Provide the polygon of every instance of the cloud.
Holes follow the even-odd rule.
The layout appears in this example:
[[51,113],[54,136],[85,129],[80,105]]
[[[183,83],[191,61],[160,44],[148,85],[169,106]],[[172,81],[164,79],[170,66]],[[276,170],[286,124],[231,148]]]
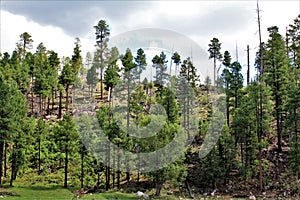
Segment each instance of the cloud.
[[74,37],[83,37],[90,32],[94,33],[93,26],[102,18],[106,19],[107,18],[113,21],[117,21],[129,15],[137,10],[142,10],[143,7],[151,4],[150,2],[146,3],[122,1],[111,1],[113,2],[105,1],[49,1],[46,0],[42,1],[2,1],[2,9],[12,13],[24,16],[28,19],[36,22],[42,25],[50,25],[58,27],[65,31],[68,34]]
[[[44,42],[47,48],[55,50],[61,55],[70,56],[73,50],[75,37],[80,37],[82,43],[83,57],[87,51],[93,51],[95,40],[95,32],[93,26],[101,19],[105,19],[109,25],[111,30],[111,38],[116,37],[120,34],[137,29],[150,28],[165,29],[177,32],[196,41],[200,47],[206,51],[208,44],[213,37],[219,38],[222,43],[222,52],[229,50],[235,60],[236,41],[238,45],[239,60],[243,66],[246,62],[246,45],[250,44],[250,60],[253,65],[255,53],[258,44],[256,6],[256,1],[152,1],[45,1],[1,1],[1,50],[8,51],[12,51],[21,33],[26,31],[32,34],[33,38],[36,42],[35,46],[40,42]],[[299,2],[295,1],[261,1],[260,6],[262,18],[262,28],[263,42],[268,39],[267,27],[274,25],[279,26],[280,33],[284,35],[285,27],[292,23],[294,18],[299,14]],[[137,43],[142,45],[142,41],[136,41]],[[160,34],[154,36],[160,39]],[[120,38],[124,40],[129,38]]]
[[[61,28],[50,25],[41,25],[33,21],[31,21],[20,15],[15,15],[6,11],[1,11],[1,33],[0,52],[7,52],[11,54],[16,47],[16,43],[18,42],[20,34],[27,32],[31,35],[33,40],[34,39],[32,52],[35,52],[36,48],[39,43],[43,42],[45,46],[48,50],[53,50],[59,54],[59,56],[71,56],[73,52],[75,38],[70,36],[64,32]],[[85,39],[81,39],[81,43],[83,47],[83,52],[85,52],[93,45],[90,41]]]

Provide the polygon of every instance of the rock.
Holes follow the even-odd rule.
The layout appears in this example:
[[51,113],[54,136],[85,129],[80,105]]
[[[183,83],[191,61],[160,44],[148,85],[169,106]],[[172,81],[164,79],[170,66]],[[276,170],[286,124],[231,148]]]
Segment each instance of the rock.
[[212,191],[211,196],[215,196],[215,194],[217,190],[216,188],[214,191],[213,189],[213,193]]
[[137,197],[140,198],[144,196],[144,193],[140,191],[139,190],[136,194]]
[[249,200],[256,200],[256,197],[250,192]]
[[172,195],[173,193],[173,191],[171,189],[167,191],[168,196],[169,195]]
[[148,199],[149,197],[149,195],[144,193],[140,191],[139,190],[136,194],[137,197],[139,198]]

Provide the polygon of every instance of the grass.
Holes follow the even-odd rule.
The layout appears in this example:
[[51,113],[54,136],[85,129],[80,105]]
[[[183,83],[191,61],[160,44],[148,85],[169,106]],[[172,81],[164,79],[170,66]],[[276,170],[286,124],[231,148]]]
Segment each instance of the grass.
[[92,194],[88,194],[84,196],[80,197],[80,199],[89,200],[95,199],[93,200],[117,200],[115,199],[122,200],[120,199],[129,200],[136,200],[137,198],[134,194],[130,194],[122,193],[114,192],[116,193],[104,193]]
[[6,196],[5,199],[16,200],[24,200],[28,199],[32,200],[53,199],[58,199],[56,200],[63,199],[61,200],[68,199],[72,199],[74,195],[73,194],[70,190],[57,186],[35,186],[14,184],[17,186],[4,189],[15,194],[19,196]]
[[[14,187],[10,187],[6,185],[2,188],[0,188],[0,194],[1,192],[0,198],[11,200],[48,200],[52,199],[59,200],[69,200],[73,199],[94,200],[137,200],[135,193],[129,193],[115,192],[117,191],[111,192],[107,192],[83,195],[77,198],[73,198],[75,197],[72,191],[75,190],[74,188],[66,189],[61,186],[55,185],[46,185],[42,183],[37,184],[33,185],[19,181],[14,182]],[[178,197],[172,196],[164,196],[155,199],[172,200],[178,199]]]
[[[80,200],[135,200],[139,199],[135,194],[135,190],[128,190],[128,192],[121,191],[112,191],[99,193],[89,194],[82,195],[76,198],[72,191],[73,191],[79,188],[74,188],[66,189],[59,185],[51,185],[43,183],[38,183],[33,185],[24,181],[18,180],[14,182],[14,187],[10,187],[6,185],[2,188],[0,188],[0,199],[2,198],[10,200],[49,200],[53,199],[58,200],[71,200],[73,199]],[[166,191],[162,192],[162,196],[155,199],[160,200],[178,200],[179,197],[175,195],[166,195]],[[155,188],[150,191],[145,192],[150,196],[149,200],[154,198],[150,197],[154,194]],[[217,199],[210,197],[206,197],[206,199]],[[220,199],[230,199],[228,198],[217,198]],[[201,199],[201,197],[197,197],[196,199]]]

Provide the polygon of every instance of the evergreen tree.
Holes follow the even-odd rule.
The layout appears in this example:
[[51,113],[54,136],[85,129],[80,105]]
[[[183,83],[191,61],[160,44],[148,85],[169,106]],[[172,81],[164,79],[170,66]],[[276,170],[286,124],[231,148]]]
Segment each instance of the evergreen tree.
[[227,51],[225,51],[224,54],[223,64],[225,67],[225,68],[222,73],[222,76],[224,84],[226,96],[226,112],[227,126],[229,126],[230,122],[229,104],[230,94],[230,90],[229,85],[230,87],[231,74],[229,70],[229,68],[231,64],[231,56],[229,52]]
[[293,24],[290,24],[287,30],[287,34],[286,39],[287,43],[286,47],[287,51],[287,54],[290,59],[291,65],[299,69],[300,67],[300,43],[299,45],[300,37],[300,15],[298,15]]
[[37,121],[37,123],[35,129],[35,135],[34,133],[35,138],[34,138],[37,143],[37,159],[36,158],[35,156],[34,161],[35,164],[36,162],[36,160],[38,161],[37,164],[38,173],[39,175],[42,171],[42,165],[41,167],[42,161],[42,146],[44,138],[46,134],[48,128],[46,124],[42,119],[43,118],[39,118]]
[[141,48],[140,47],[137,51],[137,56],[133,59],[135,59],[135,62],[137,66],[136,70],[135,70],[138,77],[135,79],[138,79],[140,83],[141,82],[140,78],[141,74],[145,68],[147,64],[146,61],[146,56],[143,49]]
[[95,87],[96,87],[98,80],[97,75],[98,77],[98,74],[96,70],[96,67],[94,65],[89,69],[88,69],[86,78],[87,80],[87,85],[89,86],[90,96],[92,97],[93,92]]
[[284,41],[282,37],[278,32],[278,27],[275,26],[268,28],[269,34],[269,39],[266,44],[264,54],[264,58],[263,63],[264,61],[265,80],[266,84],[271,87],[273,99],[275,103],[274,108],[274,114],[276,121],[277,136],[278,142],[277,144],[278,148],[278,152],[281,152],[282,148],[282,138],[284,117],[285,113],[284,106],[286,102],[287,91],[288,87],[289,74],[288,67],[288,61],[286,56],[285,49]]
[[210,54],[209,59],[213,58],[214,62],[214,86],[216,86],[216,64],[217,60],[221,60],[222,58],[222,54],[220,52],[221,48],[221,44],[217,38],[213,38],[210,42],[212,42],[208,45],[209,47],[208,51]]
[[180,70],[180,74],[179,76],[183,78],[188,82],[190,86],[196,90],[196,83],[199,79],[199,75],[198,77],[197,72],[196,67],[195,67],[190,59],[191,58],[186,58],[188,59],[184,60],[181,66]]
[[[126,98],[126,104],[127,102],[126,109],[126,131],[127,137],[129,136],[130,126],[130,117],[131,109],[130,111],[131,97],[132,91],[134,90],[133,77],[133,71],[132,71],[136,66],[136,65],[133,60],[133,56],[130,49],[127,49],[125,55],[121,56],[121,59],[123,67],[123,74],[124,84],[120,87],[121,91],[124,90],[126,91],[126,95],[122,98]],[[126,175],[126,179],[128,183],[130,179],[130,172],[129,163],[128,165]],[[126,141],[130,149],[130,140],[128,141]],[[117,95],[117,90],[116,93]]]
[[101,100],[103,97],[103,73],[105,66],[105,56],[107,52],[107,43],[109,39],[110,33],[109,25],[107,24],[105,20],[100,20],[94,27],[96,30],[96,40],[97,52],[97,56],[96,56],[99,60],[99,62],[97,63],[99,66],[100,72],[100,76],[99,78],[100,82]]
[[109,99],[111,102],[112,96],[112,91],[114,87],[117,83],[120,77],[119,72],[120,70],[117,63],[119,55],[118,49],[115,47],[114,46],[111,50],[111,55],[110,57],[108,66],[106,72],[105,70],[104,78],[105,88],[108,92],[109,90]]
[[32,36],[27,32],[25,32],[20,35],[20,40],[18,44],[17,42],[17,47],[20,48],[20,55],[19,57],[21,62],[21,59],[25,58],[26,54],[26,50],[32,48],[33,39],[31,38]]
[[163,86],[166,81],[167,77],[168,79],[168,74],[166,73],[167,69],[167,65],[165,64],[169,61],[166,60],[166,56],[164,52],[161,52],[160,56],[156,55],[152,60],[153,64],[153,66],[156,70],[155,80],[155,84],[161,87]]
[[26,101],[24,97],[20,91],[19,91],[17,86],[15,82],[7,83],[2,74],[0,72],[0,91],[1,95],[0,102],[1,113],[0,122],[0,168],[0,185],[2,184],[3,166],[3,156],[5,143],[11,141],[13,144],[13,153],[10,160],[11,160],[12,168],[11,166],[12,173],[11,180],[10,184],[12,185],[12,180],[16,179],[16,175],[20,166],[21,166],[24,161],[21,156],[22,150],[24,143],[20,140],[23,136],[23,131],[22,127],[27,114],[27,109],[28,109]]
[[65,114],[67,115],[64,115],[63,119],[59,121],[56,129],[56,133],[58,136],[61,142],[60,143],[61,147],[61,152],[63,152],[64,156],[64,188],[68,188],[68,177],[69,157],[76,150],[77,146],[78,135],[75,123],[69,113]]
[[50,68],[47,55],[46,48],[43,43],[40,43],[37,48],[37,51],[36,51],[34,63],[35,67],[35,73],[34,78],[35,76],[34,87],[34,91],[39,97],[39,115],[42,116],[44,115],[44,109],[43,107],[45,98],[49,96],[51,92],[51,89],[50,80],[48,77],[49,70]]
[[175,77],[177,74],[177,70],[179,66],[179,65],[181,62],[181,58],[178,52],[175,52],[172,56],[171,58],[174,62],[176,66],[175,69]]
[[238,107],[239,99],[239,91],[243,86],[243,77],[241,72],[242,68],[242,67],[239,62],[233,62],[230,66],[230,76],[231,78],[229,87],[231,92],[231,97],[235,98],[234,99],[234,105],[233,103],[234,108],[236,108]]

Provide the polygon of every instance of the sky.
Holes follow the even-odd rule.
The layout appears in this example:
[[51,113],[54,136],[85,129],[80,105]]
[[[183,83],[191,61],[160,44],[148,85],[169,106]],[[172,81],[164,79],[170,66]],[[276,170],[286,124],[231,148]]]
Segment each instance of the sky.
[[[52,1],[48,0],[32,1],[22,0],[24,1],[2,0],[0,4],[0,45],[0,52],[6,52],[11,53],[15,48],[21,33],[28,32],[34,41],[32,51],[34,52],[36,47],[40,42],[44,43],[47,49],[56,51],[61,56],[71,56],[73,51],[75,38],[80,37],[83,58],[88,51],[92,52],[95,48],[95,31],[93,27],[101,19],[107,20],[111,33],[110,37],[112,42],[122,35],[130,36],[132,45],[136,38],[132,37],[132,33],[136,33],[140,30],[145,33],[149,30],[167,32],[171,35],[183,35],[188,42],[185,46],[192,46],[187,56],[192,56],[195,61],[201,60],[196,64],[206,66],[201,70],[202,76],[211,75],[212,60],[208,60],[208,55],[202,55],[207,53],[208,45],[213,37],[218,38],[222,44],[222,54],[226,49],[230,52],[234,60],[238,60],[243,65],[243,73],[245,74],[247,56],[245,47],[250,46],[250,55],[251,77],[255,75],[254,67],[255,53],[258,49],[259,44],[256,5],[256,0],[247,1],[243,0],[237,1],[165,1],[135,1],[79,1]],[[267,42],[268,36],[267,28],[274,25],[278,26],[280,33],[284,36],[286,27],[291,24],[300,12],[300,0],[290,0],[280,1],[260,0],[262,40]],[[178,41],[175,37],[163,48],[179,51],[184,47],[176,45]],[[191,45],[190,40],[201,50],[201,56],[197,54],[197,50]],[[152,35],[162,40],[160,33]],[[145,34],[140,34],[139,39],[144,38]],[[120,53],[125,53],[123,48]]]

